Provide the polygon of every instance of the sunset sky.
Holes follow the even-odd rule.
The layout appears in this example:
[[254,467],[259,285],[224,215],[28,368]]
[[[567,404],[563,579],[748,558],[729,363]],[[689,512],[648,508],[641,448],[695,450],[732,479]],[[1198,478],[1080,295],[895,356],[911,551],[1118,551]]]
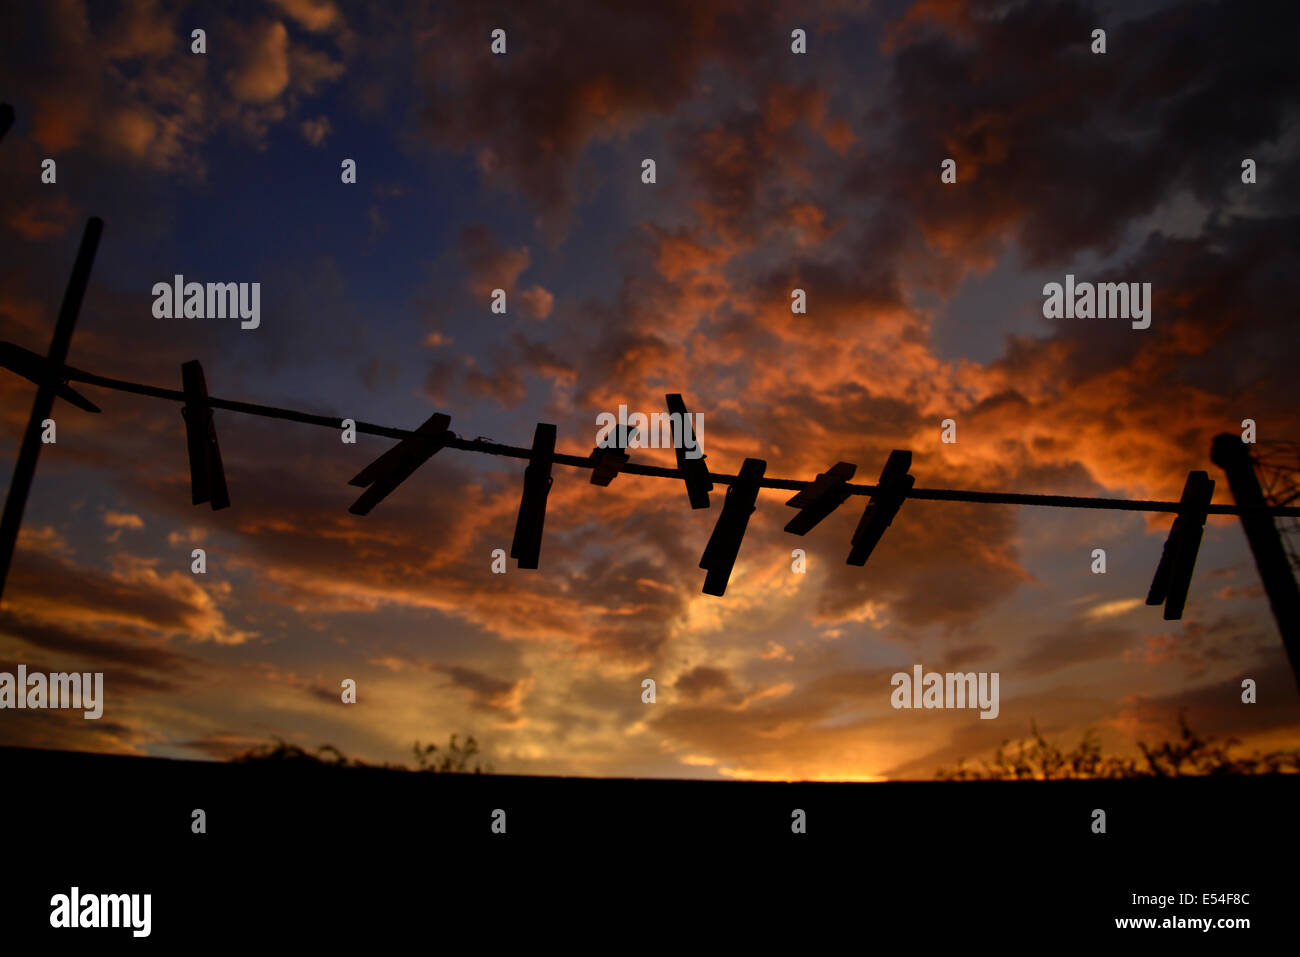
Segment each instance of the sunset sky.
[[[559,451],[589,453],[599,412],[662,411],[669,391],[703,414],[709,468],[733,475],[747,455],[766,459],[768,476],[809,479],[842,459],[873,483],[891,449],[912,449],[916,486],[1177,499],[1190,469],[1209,470],[1220,503],[1232,498],[1209,454],[1211,437],[1255,418],[1261,440],[1300,440],[1293,323],[1300,248],[1299,7],[1292,3],[746,2],[742,0],[362,4],[293,0],[212,5],[54,0],[9,4],[0,16],[0,94],[18,116],[0,148],[0,338],[44,354],[86,217],[106,223],[68,364],[102,374],[179,389],[181,362],[200,359],[211,394],[412,429],[440,410],[460,436],[528,446],[538,421],[557,424]],[[85,387],[101,416],[56,403],[57,445],[44,447],[0,613],[0,669],[104,671],[104,718],[65,711],[0,711],[0,744],[220,760],[276,737],[373,761],[407,760],[412,742],[473,733],[496,771],[523,774],[855,780],[924,777],[1038,728],[1065,746],[1095,728],[1107,750],[1127,754],[1174,731],[1180,710],[1200,733],[1239,737],[1247,749],[1300,746],[1300,699],[1238,520],[1212,516],[1181,623],[1143,604],[1172,516],[908,501],[864,569],[844,564],[864,500],[855,497],[803,539],[784,533],[789,492],[762,491],[725,598],[702,595],[699,558],[721,507],[692,512],[681,482],[627,475],[595,488],[584,471],[555,467],[539,569],[491,573],[492,549],[510,549],[524,462],[441,451],[367,517],[351,516],[349,479],[392,441],[217,411],[232,507],[191,506],[183,422],[177,404]],[[1000,672],[1000,712],[893,710],[889,676],[919,663],[931,671]],[[241,331],[237,320],[153,318],[151,287],[180,273],[189,281],[261,283],[261,328]],[[1043,319],[1043,285],[1077,279],[1152,283],[1151,328],[1121,320]],[[35,388],[0,374],[0,476],[11,471]],[[208,575],[190,574],[192,548],[207,549]],[[508,314],[489,312],[491,289],[507,290]],[[1240,703],[1244,677],[1258,681],[1259,703]],[[807,290],[808,314],[791,315],[793,288]],[[1107,549],[1108,574],[1090,572],[1093,548]],[[507,55],[489,52],[492,29],[506,30]],[[357,680],[357,704],[340,702],[342,679]],[[792,573],[791,549],[807,550],[807,574]],[[207,54],[190,53],[193,29],[207,31]],[[357,184],[339,182],[343,159],[356,160]],[[943,159],[957,161],[957,184],[940,183]],[[957,421],[957,443],[939,442],[943,419]],[[791,53],[793,29],[807,30],[807,54]],[[1107,30],[1107,53],[1089,52],[1095,28]],[[44,158],[57,160],[57,183],[40,182]],[[1242,159],[1256,160],[1258,182],[1242,184]],[[642,159],[656,159],[657,183],[642,183]],[[642,703],[642,679],[657,681],[657,702]],[[633,457],[671,467],[670,449]]]

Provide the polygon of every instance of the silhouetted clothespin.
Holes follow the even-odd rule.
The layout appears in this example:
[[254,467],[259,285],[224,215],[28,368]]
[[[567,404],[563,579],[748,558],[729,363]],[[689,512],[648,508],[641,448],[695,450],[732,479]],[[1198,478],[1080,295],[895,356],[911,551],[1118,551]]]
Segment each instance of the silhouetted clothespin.
[[607,488],[623,466],[630,460],[630,456],[618,449],[597,447],[593,450],[592,459],[594,466],[590,480],[591,484]]
[[208,502],[214,511],[228,507],[230,502],[211,409],[207,402],[208,395],[204,375],[198,360],[192,360],[182,364],[183,391],[187,400],[181,411],[185,420],[192,484],[192,503],[196,505]]
[[1181,620],[1215,484],[1205,471],[1198,470],[1189,472],[1180,502],[1180,510],[1172,525],[1146,600],[1147,605],[1165,604],[1163,620]]
[[692,437],[691,445],[699,451],[698,441],[691,428],[690,420],[681,394],[667,394],[665,398],[669,412],[678,416],[680,432],[674,435],[674,443],[677,467],[683,475],[692,509],[710,508],[709,493],[713,488],[703,453],[694,459],[687,456],[686,441],[687,436]]
[[607,487],[631,458],[625,452],[629,439],[637,433],[637,429],[621,425],[616,427],[607,444],[594,447],[591,458],[594,467],[590,480],[591,484],[603,487]]
[[349,485],[368,488],[349,509],[352,514],[366,515],[421,465],[445,446],[450,436],[448,430],[450,419],[445,413],[435,413],[417,428],[414,434],[406,437],[371,463],[349,481]]
[[0,366],[18,374],[39,385],[48,377],[52,375],[56,382],[55,395],[86,411],[97,413],[101,411],[97,406],[69,386],[63,381],[60,373],[51,371],[46,357],[6,341],[0,343]]
[[812,485],[800,491],[785,504],[802,510],[786,524],[784,531],[798,535],[804,535],[830,514],[850,496],[845,486],[855,473],[857,467],[852,463],[839,462],[826,472],[818,474]]
[[517,562],[519,568],[537,569],[545,516],[546,504],[552,482],[551,470],[556,441],[557,428],[554,424],[539,423],[536,427],[529,465],[525,469],[523,490],[510,554]]
[[755,509],[760,481],[765,473],[766,461],[747,457],[740,470],[736,482],[730,485],[725,495],[722,510],[700,561],[700,567],[707,571],[702,593],[718,596],[724,595],[749,519]]
[[13,124],[15,114],[12,105],[5,103],[0,103],[0,140],[3,140],[5,135]]
[[852,547],[846,562],[851,565],[863,566],[887,529],[913,486],[915,479],[908,473],[911,463],[911,452],[906,450],[892,450],[880,475],[876,490],[865,509],[852,538]]

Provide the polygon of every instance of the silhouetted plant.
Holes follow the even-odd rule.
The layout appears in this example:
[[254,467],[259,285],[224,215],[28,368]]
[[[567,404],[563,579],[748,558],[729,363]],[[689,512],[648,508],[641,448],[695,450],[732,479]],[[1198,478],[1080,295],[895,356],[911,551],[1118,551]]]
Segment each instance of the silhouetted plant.
[[271,743],[257,746],[231,759],[233,763],[279,763],[327,767],[374,768],[432,773],[492,773],[493,767],[476,762],[471,769],[470,762],[480,751],[475,737],[467,736],[461,744],[456,734],[452,734],[447,749],[439,755],[436,744],[423,745],[417,740],[413,746],[417,767],[412,769],[403,764],[386,762],[377,765],[346,757],[333,745],[322,745],[312,752],[274,736]]
[[291,744],[278,737],[273,737],[272,743],[255,747],[232,759],[236,763],[265,762],[311,764],[333,766],[348,766],[357,762],[351,762],[335,747],[328,745],[320,746],[314,754],[297,745]]
[[1102,754],[1094,729],[1087,730],[1078,746],[1067,753],[1045,739],[1034,723],[1029,740],[1020,740],[1014,754],[1008,750],[1009,742],[1003,741],[990,760],[977,767],[967,767],[962,759],[955,768],[938,770],[936,777],[945,780],[1056,780],[1063,779],[1168,777],[1236,774],[1244,775],[1300,772],[1300,749],[1259,752],[1234,758],[1230,750],[1241,742],[1233,737],[1219,742],[1211,736],[1203,737],[1190,729],[1184,715],[1179,715],[1179,739],[1152,746],[1138,742],[1146,764],[1140,767],[1136,759]]
[[[482,765],[476,763],[471,772],[469,761],[480,752],[475,737],[468,736],[463,745],[458,744],[456,734],[452,734],[447,751],[439,757],[437,746],[431,743],[422,747],[417,739],[412,749],[416,758],[418,771],[437,773],[485,773]],[[491,773],[490,764],[486,769],[486,773]]]

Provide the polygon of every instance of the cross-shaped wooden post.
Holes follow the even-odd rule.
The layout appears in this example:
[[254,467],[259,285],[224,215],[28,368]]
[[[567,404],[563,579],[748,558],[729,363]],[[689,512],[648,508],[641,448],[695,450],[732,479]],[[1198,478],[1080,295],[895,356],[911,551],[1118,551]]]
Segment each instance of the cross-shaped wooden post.
[[94,216],[88,220],[61,307],[32,410],[14,470],[0,523],[0,594],[1,598],[16,543],[21,521],[33,479],[42,442],[43,423],[50,415],[57,390],[62,386],[62,373],[74,328],[86,287],[103,227],[102,219]]

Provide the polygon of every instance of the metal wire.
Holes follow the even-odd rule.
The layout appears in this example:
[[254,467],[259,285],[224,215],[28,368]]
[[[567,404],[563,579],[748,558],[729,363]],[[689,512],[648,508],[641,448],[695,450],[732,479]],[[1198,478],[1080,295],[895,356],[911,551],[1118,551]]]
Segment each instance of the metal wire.
[[[1179,502],[953,489],[914,488],[906,495],[910,499],[977,503],[1177,513],[1181,508]],[[210,396],[205,401],[209,407],[251,415],[290,421],[338,430],[343,420],[336,416],[329,416]],[[183,392],[99,375],[65,366],[60,373],[61,380],[178,402],[188,401]],[[445,447],[486,454],[528,460],[532,455],[531,449],[497,443],[483,438],[467,439],[453,435]],[[1278,516],[1300,518],[1300,506],[1272,506],[1263,509],[1226,505],[1210,505],[1209,514],[1232,515],[1261,512]],[[683,476],[679,469],[629,462],[619,469],[623,473],[681,480]],[[415,431],[354,420],[356,432],[400,439],[414,435]],[[799,491],[811,485],[812,481],[766,477],[757,483],[760,488]],[[554,463],[580,469],[595,468],[591,456],[557,453],[551,458]],[[878,487],[867,484],[847,484],[842,489],[851,495],[873,495]],[[709,471],[709,479],[716,484],[736,485],[737,476]]]

